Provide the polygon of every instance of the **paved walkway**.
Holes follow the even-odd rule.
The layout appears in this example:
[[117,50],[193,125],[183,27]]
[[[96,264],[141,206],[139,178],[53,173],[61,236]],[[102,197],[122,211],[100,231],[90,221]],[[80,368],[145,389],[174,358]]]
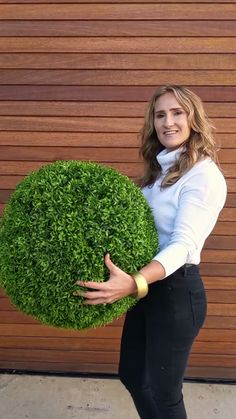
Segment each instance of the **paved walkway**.
[[[0,374],[0,419],[7,419],[120,419],[139,419],[129,395],[118,379],[101,379],[55,376]],[[188,412],[188,419],[235,419],[236,403],[236,385],[185,383],[184,388],[185,401]]]

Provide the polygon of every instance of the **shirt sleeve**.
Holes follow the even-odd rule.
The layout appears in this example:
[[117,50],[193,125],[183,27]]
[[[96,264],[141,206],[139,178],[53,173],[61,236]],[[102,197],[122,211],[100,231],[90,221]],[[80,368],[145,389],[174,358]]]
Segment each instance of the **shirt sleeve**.
[[175,220],[174,227],[168,246],[155,256],[153,259],[161,263],[165,270],[166,276],[170,275],[187,262],[191,263],[191,256],[197,251],[201,251],[204,243],[214,227],[220,212],[224,205],[227,191],[225,179],[217,168],[217,172],[202,172],[194,174],[184,182],[180,191],[179,198],[178,207]]

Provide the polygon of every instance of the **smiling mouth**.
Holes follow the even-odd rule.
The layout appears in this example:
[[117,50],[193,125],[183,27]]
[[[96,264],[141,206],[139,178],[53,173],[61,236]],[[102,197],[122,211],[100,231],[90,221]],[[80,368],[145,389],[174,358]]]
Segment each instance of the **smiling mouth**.
[[177,133],[179,131],[177,130],[172,130],[168,131],[166,131],[165,130],[164,135],[172,135]]

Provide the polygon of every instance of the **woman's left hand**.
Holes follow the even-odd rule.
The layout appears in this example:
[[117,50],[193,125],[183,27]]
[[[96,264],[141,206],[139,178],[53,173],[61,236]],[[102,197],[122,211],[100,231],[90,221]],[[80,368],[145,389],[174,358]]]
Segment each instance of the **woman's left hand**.
[[120,299],[126,296],[137,293],[137,289],[136,284],[132,276],[128,274],[115,265],[111,260],[109,254],[106,254],[105,259],[105,264],[109,270],[110,274],[109,280],[105,282],[100,282],[89,281],[85,282],[81,281],[77,281],[76,283],[81,286],[92,289],[92,291],[87,291],[83,292],[79,291],[72,294],[76,296],[81,296],[85,297],[84,304],[92,305],[101,304],[111,304]]

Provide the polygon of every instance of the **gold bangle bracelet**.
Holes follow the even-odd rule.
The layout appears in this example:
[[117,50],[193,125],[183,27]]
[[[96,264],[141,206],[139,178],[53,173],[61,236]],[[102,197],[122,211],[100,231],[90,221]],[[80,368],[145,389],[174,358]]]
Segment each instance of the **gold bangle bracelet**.
[[135,272],[137,273],[132,274],[132,276],[136,284],[137,288],[137,298],[140,299],[144,297],[148,294],[148,285],[147,281],[143,275],[139,272]]

